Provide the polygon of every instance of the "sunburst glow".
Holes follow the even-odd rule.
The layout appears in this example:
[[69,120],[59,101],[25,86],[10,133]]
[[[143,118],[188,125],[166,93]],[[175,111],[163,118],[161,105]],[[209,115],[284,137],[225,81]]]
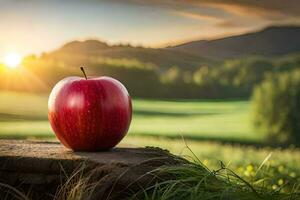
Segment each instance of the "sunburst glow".
[[6,55],[4,59],[4,63],[7,67],[11,68],[15,68],[19,66],[20,66],[20,64],[22,60],[21,56],[15,53],[10,53]]

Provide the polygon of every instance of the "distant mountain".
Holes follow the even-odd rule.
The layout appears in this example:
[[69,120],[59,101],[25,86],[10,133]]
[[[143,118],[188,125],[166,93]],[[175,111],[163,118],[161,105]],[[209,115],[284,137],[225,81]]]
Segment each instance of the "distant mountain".
[[139,47],[135,47],[128,45],[109,45],[103,42],[96,40],[88,40],[84,41],[74,41],[66,44],[60,48],[54,51],[44,54],[44,57],[54,59],[60,61],[66,61],[69,63],[73,63],[77,66],[81,64],[85,65],[89,63],[93,59],[122,59],[135,60],[142,63],[150,63],[160,68],[165,69],[170,67],[177,66],[188,70],[197,68],[201,65],[206,65],[209,63],[214,62],[209,59],[199,56],[188,53],[183,52],[179,52],[167,49],[160,49]]
[[74,41],[67,43],[57,50],[44,54],[43,57],[62,62],[69,66],[77,67],[81,65],[101,64],[109,62],[110,63],[114,62],[120,64],[128,61],[128,63],[138,63],[142,66],[148,65],[155,66],[162,70],[175,66],[188,71],[193,71],[204,65],[209,66],[217,66],[219,60],[244,56],[256,55],[265,56],[276,56],[300,52],[300,26],[287,26],[283,27],[272,27],[266,28],[258,32],[250,33],[213,40],[206,41],[206,40],[195,41],[167,48],[154,48],[136,47],[128,45],[110,45],[104,42],[96,40]]
[[213,58],[228,58],[246,56],[252,55],[273,56],[282,55],[296,52],[300,52],[300,26],[275,26],[273,27],[269,27],[257,32],[249,33],[241,35],[234,36],[213,40],[204,40],[194,41],[166,48],[169,49],[175,50],[178,52],[183,52],[192,54],[198,56]]
[[74,41],[67,43],[64,45],[58,50],[57,51],[73,53],[83,53],[81,52],[88,53],[96,53],[97,51],[101,51],[106,49],[110,46],[105,43],[98,40],[87,40],[83,42],[78,41]]

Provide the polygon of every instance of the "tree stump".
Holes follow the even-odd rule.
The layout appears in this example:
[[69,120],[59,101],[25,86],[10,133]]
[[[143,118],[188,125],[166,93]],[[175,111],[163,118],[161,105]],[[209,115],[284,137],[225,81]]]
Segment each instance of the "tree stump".
[[[118,147],[108,151],[96,152],[74,152],[65,148],[57,142],[18,140],[0,140],[0,197],[14,193],[11,187],[15,188],[24,193],[31,199],[59,199],[67,198],[68,192],[80,184],[84,189],[84,194],[87,199],[124,199],[134,192],[146,187],[150,184],[157,180],[151,172],[159,167],[176,165],[188,162],[166,151],[158,148],[134,148]],[[94,189],[89,192],[87,185],[92,185]]]

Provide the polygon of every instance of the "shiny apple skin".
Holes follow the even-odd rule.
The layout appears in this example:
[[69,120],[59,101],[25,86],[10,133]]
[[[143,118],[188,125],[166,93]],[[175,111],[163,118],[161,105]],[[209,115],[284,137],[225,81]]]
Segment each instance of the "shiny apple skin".
[[126,134],[129,128],[132,116],[132,108],[131,99],[125,87],[118,81],[112,78],[103,76],[103,77],[85,79],[80,77],[69,77],[62,80],[55,85],[50,95],[48,103],[48,116],[51,126],[57,137],[65,147],[78,151],[94,151],[110,149],[118,144]]

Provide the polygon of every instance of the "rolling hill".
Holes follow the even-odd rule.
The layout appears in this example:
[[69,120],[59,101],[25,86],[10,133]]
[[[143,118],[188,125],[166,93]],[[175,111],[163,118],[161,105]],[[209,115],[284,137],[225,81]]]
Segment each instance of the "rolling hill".
[[60,48],[54,51],[44,54],[44,57],[56,60],[69,62],[72,65],[85,65],[91,62],[95,62],[99,63],[105,59],[109,59],[112,61],[136,61],[142,64],[149,63],[157,67],[162,69],[166,69],[170,67],[177,66],[183,68],[187,70],[195,69],[201,65],[206,65],[214,61],[210,59],[195,55],[183,52],[179,52],[167,49],[159,49],[139,47],[135,47],[128,45],[109,45],[103,42],[96,40],[87,40],[85,41],[74,41],[66,44]]
[[298,52],[300,51],[300,26],[272,26],[274,27],[269,27],[257,32],[223,38],[212,40],[204,40],[194,41],[170,47],[166,48],[182,52],[189,53],[197,56],[201,56],[211,58],[230,58],[253,55],[268,56],[275,56]]
[[96,63],[103,62],[103,59],[110,59],[110,61],[116,61],[120,62],[129,61],[138,62],[142,65],[149,64],[163,70],[175,66],[179,67],[184,70],[193,70],[204,65],[216,65],[217,60],[231,58],[255,55],[264,56],[277,56],[300,52],[300,26],[283,26],[279,27],[273,26],[264,29],[260,31],[251,33],[212,40],[204,40],[194,41],[166,48],[152,48],[136,47],[128,45],[109,45],[104,42],[96,40],[76,41],[69,42],[58,49],[44,54],[44,57],[54,60],[67,62],[71,66],[85,65],[95,61]]

